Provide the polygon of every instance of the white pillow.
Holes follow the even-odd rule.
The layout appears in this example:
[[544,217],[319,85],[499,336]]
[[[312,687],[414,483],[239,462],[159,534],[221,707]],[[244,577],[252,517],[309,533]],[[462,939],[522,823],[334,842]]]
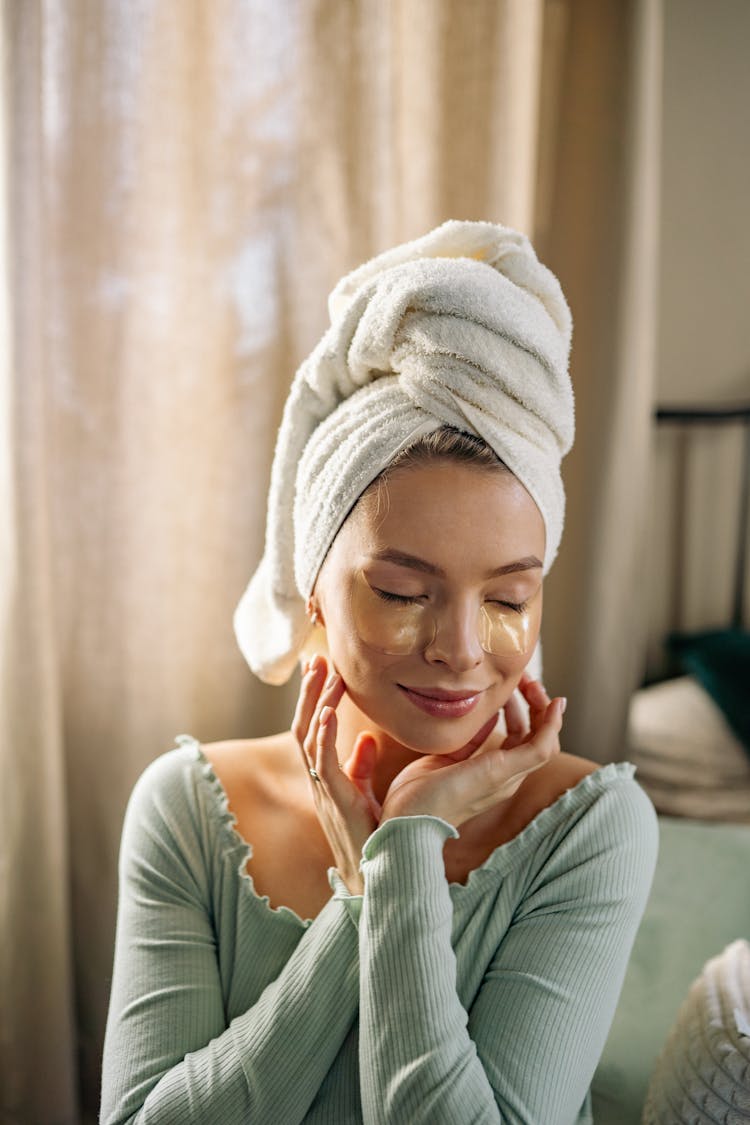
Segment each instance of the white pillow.
[[644,688],[635,693],[630,702],[626,755],[637,767],[639,780],[660,814],[750,824],[750,756],[730,728],[721,710],[693,676],[684,676]]
[[743,939],[731,944],[718,956],[709,961],[689,989],[652,1074],[642,1116],[642,1125],[748,1125],[750,1121],[750,944]]
[[720,708],[695,678],[688,675],[642,688],[631,697],[628,720],[628,756],[654,779],[667,783],[707,788],[726,786],[750,786],[750,757],[729,726]]

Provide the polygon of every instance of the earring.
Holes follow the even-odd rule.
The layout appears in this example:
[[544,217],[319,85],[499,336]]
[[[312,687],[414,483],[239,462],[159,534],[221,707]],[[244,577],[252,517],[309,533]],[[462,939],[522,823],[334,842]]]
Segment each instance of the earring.
[[313,626],[317,625],[320,619],[318,612],[311,599],[310,599],[306,607],[308,615]]

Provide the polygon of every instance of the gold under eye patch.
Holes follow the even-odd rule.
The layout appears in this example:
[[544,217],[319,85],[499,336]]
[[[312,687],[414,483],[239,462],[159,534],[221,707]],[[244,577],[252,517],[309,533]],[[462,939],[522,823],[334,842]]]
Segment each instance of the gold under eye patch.
[[[351,595],[352,614],[358,635],[365,644],[388,655],[403,655],[424,650],[436,639],[439,623],[439,613],[434,606],[418,601],[403,600],[395,596],[388,597],[372,588],[362,571],[357,571],[353,581]],[[489,654],[500,656],[520,655],[528,652],[535,637],[541,614],[541,588],[527,603],[527,608],[520,612],[495,602],[482,604],[477,613],[477,633],[482,649]]]

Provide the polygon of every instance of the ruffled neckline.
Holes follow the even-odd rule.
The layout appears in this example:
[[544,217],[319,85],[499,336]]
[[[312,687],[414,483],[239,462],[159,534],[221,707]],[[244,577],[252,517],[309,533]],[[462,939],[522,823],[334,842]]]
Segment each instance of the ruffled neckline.
[[180,734],[175,739],[177,746],[193,748],[201,780],[206,784],[213,798],[213,807],[219,827],[237,859],[237,870],[241,883],[246,885],[252,897],[264,907],[269,913],[303,928],[309,927],[314,919],[310,918],[303,919],[294,909],[283,904],[277,907],[273,906],[268,895],[261,895],[256,889],[253,877],[247,869],[247,864],[253,854],[253,846],[240,834],[236,816],[229,806],[228,796],[222,783],[216,774],[211,763],[206,756],[198,739],[189,734]]
[[[585,776],[534,817],[516,836],[495,848],[482,863],[470,871],[465,883],[450,882],[448,886],[453,897],[465,895],[488,875],[497,873],[508,874],[525,856],[529,850],[535,850],[537,843],[555,827],[564,822],[571,813],[591,804],[592,796],[600,794],[614,784],[632,779],[636,771],[635,765],[628,761],[606,763]],[[238,860],[238,874],[254,898],[271,913],[305,928],[312,924],[313,918],[302,919],[294,909],[283,905],[274,908],[268,895],[259,895],[246,864],[253,854],[252,844],[244,839],[238,829],[237,818],[229,807],[228,795],[204,752],[200,741],[190,734],[180,734],[175,739],[177,746],[193,748],[200,775],[212,794],[218,822]]]

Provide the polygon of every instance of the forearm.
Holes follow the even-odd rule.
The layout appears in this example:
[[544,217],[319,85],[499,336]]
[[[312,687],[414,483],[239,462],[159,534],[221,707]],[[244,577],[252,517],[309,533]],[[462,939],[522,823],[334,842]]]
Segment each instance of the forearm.
[[363,1117],[367,1125],[410,1121],[410,1125],[467,1122],[497,1123],[502,1120],[489,1082],[467,1030],[467,1015],[457,995],[455,958],[451,944],[452,904],[444,869],[443,846],[447,837],[457,833],[448,823],[432,817],[412,817],[390,820],[368,840],[362,865],[366,883],[360,928],[360,1062]]
[[[255,1004],[226,1027],[218,979],[212,979],[214,953],[206,949],[192,977],[178,970],[173,981],[156,988],[160,975],[157,965],[134,964],[127,932],[121,934],[122,964],[117,968],[105,1048],[101,1121],[106,1125],[129,1122],[139,1125],[173,1125],[281,1121],[292,1123],[303,1119],[356,1016],[358,997],[357,932],[344,904],[333,898],[300,941],[279,977],[267,986]],[[137,978],[151,981],[152,988],[139,994]],[[161,950],[162,963],[169,958],[169,951]]]

